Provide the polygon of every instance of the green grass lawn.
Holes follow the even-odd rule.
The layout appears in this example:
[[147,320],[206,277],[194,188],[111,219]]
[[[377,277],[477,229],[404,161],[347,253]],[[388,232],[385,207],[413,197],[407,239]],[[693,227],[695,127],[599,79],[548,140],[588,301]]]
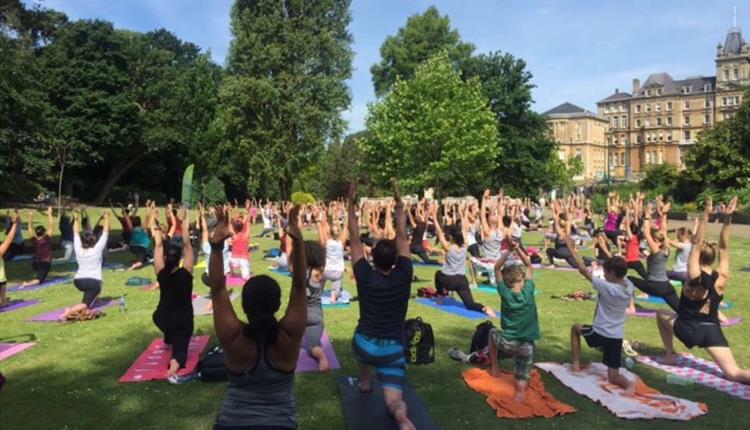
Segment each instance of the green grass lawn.
[[[105,271],[103,296],[126,296],[127,311],[121,314],[115,305],[99,320],[76,324],[30,323],[23,321],[35,315],[79,302],[82,295],[69,283],[36,291],[12,294],[11,298],[40,299],[43,303],[0,315],[0,340],[31,336],[37,345],[0,363],[0,370],[8,380],[0,395],[0,422],[3,429],[68,429],[107,428],[130,429],[210,429],[225,393],[225,385],[195,382],[175,387],[165,382],[118,384],[118,379],[152,340],[161,335],[150,319],[158,300],[158,293],[125,286],[126,279],[134,275],[155,278],[151,266],[136,273]],[[436,339],[436,361],[432,365],[408,367],[407,376],[441,428],[542,428],[581,429],[610,427],[631,428],[733,428],[741,428],[750,422],[750,403],[701,386],[682,387],[666,384],[664,373],[638,364],[634,369],[650,386],[669,394],[708,404],[710,413],[687,423],[663,421],[626,421],[617,419],[604,408],[572,392],[542,371],[543,381],[554,396],[579,410],[560,419],[498,420],[482,396],[466,387],[460,374],[468,367],[450,360],[446,351],[453,346],[468,349],[477,320],[468,320],[410,302],[408,317],[420,316],[432,325]],[[336,376],[354,374],[357,368],[349,343],[359,315],[356,301],[350,308],[325,310],[326,326],[342,366],[342,370],[296,376],[295,389],[301,429],[345,429]],[[569,361],[569,326],[574,323],[591,323],[595,303],[566,303],[549,297],[589,287],[576,272],[537,270],[534,280],[543,292],[537,299],[542,336],[536,347],[535,361]],[[728,296],[736,306],[726,314],[745,318],[743,324],[724,330],[739,364],[750,368],[750,273],[739,270],[750,265],[750,239],[734,238],[731,243],[732,275]],[[648,344],[645,353],[659,353],[661,344],[654,319],[632,318],[627,323],[626,338]],[[31,277],[31,262],[5,264],[10,285]],[[211,316],[195,316],[196,332],[214,336]],[[413,289],[431,285],[434,269],[416,266],[416,274],[427,282],[413,284]],[[252,253],[252,267],[255,274],[268,273],[260,251]],[[475,291],[475,299],[499,309],[498,295]],[[130,262],[130,253],[110,253],[110,261]],[[69,274],[73,266],[54,266],[50,276]],[[600,353],[584,347],[584,360],[600,360]],[[275,241],[254,239],[262,250],[278,245]],[[525,236],[526,244],[541,243],[541,235],[532,233]],[[291,279],[274,274],[287,294]],[[208,292],[197,276],[194,282],[195,292]],[[347,275],[345,288],[356,295],[354,283]],[[704,351],[696,350],[692,353],[707,358]]]

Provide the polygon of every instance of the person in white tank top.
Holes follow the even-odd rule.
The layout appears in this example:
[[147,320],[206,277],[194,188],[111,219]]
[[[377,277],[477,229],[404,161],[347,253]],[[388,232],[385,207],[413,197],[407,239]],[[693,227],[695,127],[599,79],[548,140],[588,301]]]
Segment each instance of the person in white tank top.
[[348,238],[348,230],[346,220],[342,229],[336,221],[337,217],[336,213],[340,208],[338,202],[331,205],[333,223],[329,227],[327,209],[324,207],[320,208],[316,207],[313,208],[313,215],[317,223],[317,227],[320,244],[326,249],[326,260],[325,271],[323,275],[323,289],[326,281],[331,281],[332,285],[330,296],[330,303],[334,304],[341,298],[343,289],[343,280],[345,269],[345,263],[344,258],[345,252],[344,245]]

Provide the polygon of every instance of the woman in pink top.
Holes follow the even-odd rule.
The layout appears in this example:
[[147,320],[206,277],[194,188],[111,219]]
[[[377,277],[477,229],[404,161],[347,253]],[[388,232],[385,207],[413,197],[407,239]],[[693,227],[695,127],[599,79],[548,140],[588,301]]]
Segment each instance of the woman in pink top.
[[239,273],[243,280],[248,280],[251,273],[249,259],[249,245],[250,229],[248,221],[248,213],[242,218],[235,218],[230,225],[232,241],[231,248],[230,269],[233,274]]

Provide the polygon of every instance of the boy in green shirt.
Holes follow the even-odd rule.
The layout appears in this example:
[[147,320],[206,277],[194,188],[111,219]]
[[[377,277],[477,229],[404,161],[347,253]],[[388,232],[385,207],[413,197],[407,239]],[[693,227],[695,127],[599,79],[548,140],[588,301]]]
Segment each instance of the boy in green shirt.
[[[488,344],[490,348],[491,374],[496,377],[499,373],[498,358],[515,358],[515,385],[516,391],[515,400],[520,402],[524,399],[533,361],[534,342],[540,338],[537,310],[534,296],[535,284],[531,279],[533,275],[533,269],[528,255],[513,242],[511,249],[502,255],[496,263],[494,268],[497,280],[503,277],[497,288],[501,299],[501,324],[502,330],[494,329],[490,331]],[[526,266],[516,265],[503,266],[507,259],[514,251]]]

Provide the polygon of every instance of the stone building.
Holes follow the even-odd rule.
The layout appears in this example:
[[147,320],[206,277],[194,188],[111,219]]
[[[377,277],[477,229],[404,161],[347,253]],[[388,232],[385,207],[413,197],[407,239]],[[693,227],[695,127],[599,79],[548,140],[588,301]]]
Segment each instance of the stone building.
[[559,145],[559,158],[566,161],[574,157],[579,158],[584,166],[581,174],[573,179],[577,181],[586,181],[603,178],[606,173],[607,147],[606,135],[608,122],[603,118],[578,106],[566,102],[544,113],[551,132],[555,140]]

